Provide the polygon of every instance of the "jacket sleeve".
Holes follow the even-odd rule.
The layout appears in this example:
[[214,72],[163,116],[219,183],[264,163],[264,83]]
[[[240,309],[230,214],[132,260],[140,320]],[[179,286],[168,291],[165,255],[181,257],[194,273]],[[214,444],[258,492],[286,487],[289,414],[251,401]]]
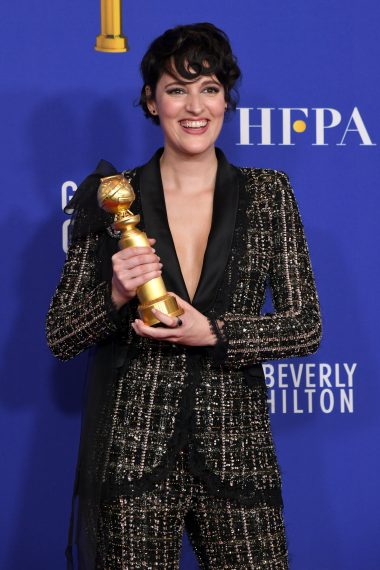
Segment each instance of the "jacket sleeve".
[[272,294],[272,300],[275,312],[257,316],[227,313],[219,317],[224,323],[224,332],[227,340],[223,364],[228,367],[240,368],[260,361],[308,355],[316,351],[320,343],[322,331],[319,302],[303,227],[295,197],[287,175],[282,172],[274,172],[275,180],[272,207],[272,251],[268,278]]
[[61,360],[67,360],[93,345],[102,341],[126,325],[125,321],[128,314],[128,307],[118,312],[111,301],[111,284],[105,281],[99,282],[96,269],[97,265],[97,243],[100,238],[99,234],[89,234],[76,240],[69,248],[60,281],[54,295],[47,315],[46,326],[46,332],[48,344],[54,355]]

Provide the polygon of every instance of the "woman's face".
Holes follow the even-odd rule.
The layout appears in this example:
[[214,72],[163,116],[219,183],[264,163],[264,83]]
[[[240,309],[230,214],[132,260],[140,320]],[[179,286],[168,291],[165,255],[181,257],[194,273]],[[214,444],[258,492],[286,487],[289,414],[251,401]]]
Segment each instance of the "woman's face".
[[182,78],[175,78],[165,72],[158,81],[156,88],[155,98],[148,102],[148,109],[159,117],[161,127],[164,133],[165,147],[180,154],[199,155],[213,148],[223,124],[226,105],[224,88],[214,76],[200,76],[194,81],[187,81]]

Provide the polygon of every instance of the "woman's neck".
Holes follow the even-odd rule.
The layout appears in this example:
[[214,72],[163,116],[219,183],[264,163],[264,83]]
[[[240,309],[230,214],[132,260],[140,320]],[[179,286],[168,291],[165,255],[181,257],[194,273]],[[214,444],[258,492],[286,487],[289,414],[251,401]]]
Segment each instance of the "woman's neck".
[[189,193],[193,194],[202,191],[214,190],[216,174],[218,164],[214,146],[212,147],[207,152],[197,155],[180,154],[169,149],[165,148],[160,160],[160,167],[164,190],[166,194],[172,191],[183,193]]

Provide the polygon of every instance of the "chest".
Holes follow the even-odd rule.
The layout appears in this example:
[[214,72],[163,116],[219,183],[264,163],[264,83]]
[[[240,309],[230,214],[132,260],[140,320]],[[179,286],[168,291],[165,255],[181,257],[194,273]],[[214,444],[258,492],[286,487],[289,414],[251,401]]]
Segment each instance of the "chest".
[[166,200],[166,208],[169,226],[182,274],[190,299],[193,299],[202,271],[205,254],[212,223],[213,201],[213,192],[211,191],[192,199],[185,199],[182,197],[173,196]]

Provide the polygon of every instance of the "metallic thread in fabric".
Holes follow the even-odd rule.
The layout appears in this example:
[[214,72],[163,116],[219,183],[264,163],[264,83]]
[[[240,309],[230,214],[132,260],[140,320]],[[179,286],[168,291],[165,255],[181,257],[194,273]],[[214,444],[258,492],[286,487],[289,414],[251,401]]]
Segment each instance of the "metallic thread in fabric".
[[136,497],[118,497],[104,502],[101,507],[98,535],[99,546],[96,566],[97,570],[127,570],[153,569],[178,570],[183,530],[187,531],[201,568],[206,570],[287,570],[288,564],[286,540],[281,507],[266,506],[244,507],[232,499],[216,498],[209,494],[202,481],[192,475],[189,470],[186,450],[181,450],[173,470],[165,480],[156,484],[154,489]]
[[[101,228],[104,220],[97,220],[97,230],[85,235],[78,232],[69,249],[61,280],[52,301],[47,320],[47,338],[53,353],[63,361],[94,345],[97,347],[91,372],[78,464],[78,489],[83,550],[98,551],[98,520],[107,531],[109,546],[102,545],[103,556],[129,557],[143,552],[144,530],[137,523],[136,510],[147,518],[149,501],[159,509],[151,514],[154,533],[163,538],[170,535],[165,527],[175,521],[180,532],[183,516],[191,506],[201,537],[193,530],[198,552],[207,552],[208,568],[285,568],[281,512],[281,479],[271,433],[262,361],[310,354],[318,348],[321,337],[321,317],[308,248],[293,191],[286,174],[273,170],[232,167],[220,152],[216,192],[237,192],[229,201],[237,206],[233,216],[218,205],[213,221],[219,241],[211,241],[212,251],[222,250],[228,241],[229,254],[225,265],[208,251],[201,298],[206,316],[223,321],[227,344],[219,354],[211,347],[186,347],[139,337],[130,326],[138,304],[133,301],[118,313],[111,302],[111,253],[117,251],[117,236]],[[151,208],[149,225],[161,233],[156,247],[167,251],[166,279],[183,288],[176,263],[169,264],[176,256],[169,232],[160,226],[164,209],[162,190],[152,189],[159,172],[158,154],[148,165],[129,173],[136,195],[136,209],[142,216],[141,229],[145,229],[144,210],[141,206],[142,180],[149,180],[149,190],[158,198]],[[271,288],[275,312],[261,314],[267,287]],[[175,466],[178,453],[187,447],[188,473]],[[167,556],[174,560],[179,536],[170,538]],[[86,208],[78,209],[74,225],[82,220],[91,227]],[[166,500],[178,503],[170,515],[160,516]],[[91,203],[91,191],[96,201],[96,182],[86,186],[86,203]],[[159,543],[152,540],[146,546],[152,556]],[[130,539],[132,550],[123,551],[122,543]],[[238,549],[244,558],[246,566],[238,566]],[[210,524],[215,525],[217,541],[212,541]],[[207,291],[206,283],[218,283],[215,290]],[[182,491],[191,488],[190,497]],[[94,570],[91,563],[82,568]]]

